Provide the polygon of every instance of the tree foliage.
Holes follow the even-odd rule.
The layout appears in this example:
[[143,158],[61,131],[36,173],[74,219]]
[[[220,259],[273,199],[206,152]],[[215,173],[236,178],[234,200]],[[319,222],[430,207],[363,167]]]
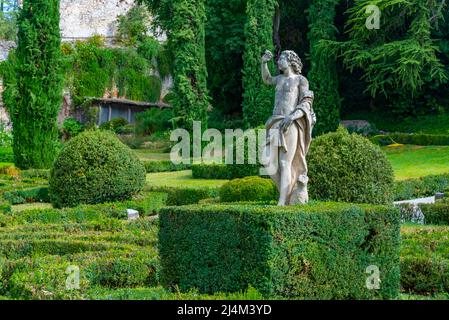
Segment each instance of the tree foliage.
[[[396,101],[390,107],[395,111],[402,114],[411,112],[419,101],[420,97],[446,83],[448,79],[447,67],[443,63],[441,54],[443,42],[437,41],[435,35],[440,29],[445,10],[445,2],[440,0],[416,0],[412,1],[404,0],[391,1],[381,0],[357,0],[347,11],[348,19],[346,23],[347,40],[342,42],[324,41],[319,45],[329,54],[331,52],[338,53],[347,69],[352,72],[362,70],[361,80],[366,82],[366,92],[373,98],[377,98],[381,94],[384,98]],[[367,29],[366,22],[368,15],[366,11],[368,5],[375,5],[381,10],[381,24],[379,29]]]
[[62,87],[63,79],[61,69],[61,52],[60,47],[61,43],[59,27],[60,16],[59,9],[59,0],[26,0],[23,4],[23,8],[20,12],[18,23],[19,27],[18,38],[16,73],[17,78],[15,102],[8,107],[13,124],[14,141],[13,146],[16,164],[19,168],[49,168],[53,162],[56,152],[58,133],[56,120],[62,101]]
[[232,0],[228,1],[218,0],[207,0],[206,5],[207,18],[206,27],[206,60],[208,75],[208,87],[211,96],[214,109],[220,112],[220,116],[232,114],[240,114],[243,94],[242,83],[243,55],[245,45],[244,28],[246,21],[246,8],[247,0]]
[[248,0],[247,7],[247,20],[244,31],[246,40],[244,57],[243,84],[244,93],[243,98],[243,110],[245,125],[247,127],[256,127],[265,123],[272,113],[274,92],[273,88],[266,86],[263,82],[261,76],[261,57],[265,50],[273,51],[274,47],[273,42],[273,18],[275,10],[276,0]]
[[203,129],[207,127],[207,111],[209,107],[209,97],[207,87],[207,74],[205,54],[205,30],[206,12],[204,0],[141,0],[147,4],[154,16],[153,23],[167,33],[168,41],[168,47],[174,59],[173,73],[175,98],[174,99],[174,111],[178,121],[178,125],[187,129],[192,129],[192,121],[201,121]]
[[317,115],[317,123],[314,129],[314,134],[317,135],[337,130],[339,124],[340,100],[338,89],[338,77],[336,65],[336,55],[321,49],[318,45],[321,40],[329,40],[335,38],[335,28],[334,21],[336,13],[336,6],[340,0],[314,0],[311,4],[308,10],[309,30],[308,36],[310,44],[310,55],[311,69],[308,75],[311,88],[314,92],[316,97],[314,105],[314,109]]

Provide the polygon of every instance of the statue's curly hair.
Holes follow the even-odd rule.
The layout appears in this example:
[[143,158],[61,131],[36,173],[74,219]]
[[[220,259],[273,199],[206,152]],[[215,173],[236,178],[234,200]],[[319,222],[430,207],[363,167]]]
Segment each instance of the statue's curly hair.
[[297,74],[301,74],[302,72],[303,65],[301,60],[297,54],[294,51],[288,50],[284,51],[283,50],[282,54],[286,55],[288,61],[292,67],[293,71]]

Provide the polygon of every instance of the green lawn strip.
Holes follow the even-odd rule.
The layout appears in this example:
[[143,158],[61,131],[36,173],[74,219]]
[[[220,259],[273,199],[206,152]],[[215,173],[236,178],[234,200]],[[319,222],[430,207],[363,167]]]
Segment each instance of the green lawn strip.
[[392,165],[395,173],[396,180],[404,180],[410,178],[417,178],[425,176],[445,173],[449,173],[449,146],[421,146],[403,145],[405,146],[391,147],[383,147],[383,149],[386,153],[388,158]]
[[154,150],[140,149],[137,149],[133,150],[140,160],[146,160],[144,161],[153,160],[170,160],[170,153],[162,153],[154,152]]
[[192,176],[192,170],[185,170],[187,171],[169,172],[147,174],[147,185],[150,187],[174,187],[181,188],[183,187],[188,188],[219,188],[229,180],[217,180],[195,179]]

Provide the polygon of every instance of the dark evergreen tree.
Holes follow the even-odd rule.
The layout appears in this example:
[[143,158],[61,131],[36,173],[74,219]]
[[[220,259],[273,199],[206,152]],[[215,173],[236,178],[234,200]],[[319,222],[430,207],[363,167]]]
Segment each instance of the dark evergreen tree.
[[143,0],[147,5],[155,17],[154,23],[167,33],[169,50],[171,50],[174,58],[173,74],[174,80],[174,110],[180,127],[188,129],[192,129],[192,121],[201,121],[203,130],[207,127],[207,112],[209,105],[209,97],[207,87],[207,73],[205,55],[205,22],[206,18],[205,9],[205,0]]
[[213,107],[221,117],[228,115],[241,114],[242,98],[243,94],[242,85],[243,54],[245,46],[244,28],[246,21],[246,6],[247,0],[208,0],[206,8],[207,13],[206,32],[206,57],[208,76],[208,87],[212,100]]
[[308,10],[309,30],[308,36],[310,44],[310,58],[311,68],[308,77],[311,89],[314,91],[315,95],[314,109],[317,116],[317,123],[314,129],[314,135],[320,135],[329,132],[334,131],[338,128],[340,120],[339,115],[341,101],[338,90],[338,77],[336,65],[336,54],[322,50],[318,45],[321,39],[330,40],[335,38],[335,31],[334,20],[336,12],[336,6],[340,0],[313,0]]
[[272,113],[274,97],[274,89],[265,85],[262,80],[261,75],[261,58],[265,50],[269,50],[273,52],[274,48],[273,39],[273,19],[275,12],[276,4],[276,0],[248,0],[247,7],[247,21],[245,27],[245,35],[246,41],[244,57],[243,84],[244,93],[243,100],[243,110],[245,125],[247,127],[256,127],[265,123]]
[[62,87],[63,79],[61,69],[61,42],[59,26],[60,19],[59,0],[25,0],[18,21],[18,46],[16,52],[16,72],[17,78],[15,103],[9,106],[10,115],[12,119],[14,140],[13,146],[16,165],[21,168],[49,168],[52,164],[55,157],[58,136],[57,121],[57,116],[62,103]]

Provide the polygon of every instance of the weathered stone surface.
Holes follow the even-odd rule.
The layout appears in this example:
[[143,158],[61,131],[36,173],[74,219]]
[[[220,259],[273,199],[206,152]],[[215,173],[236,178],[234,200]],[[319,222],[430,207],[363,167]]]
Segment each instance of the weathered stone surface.
[[116,21],[118,16],[126,13],[134,4],[134,0],[79,0],[75,1],[71,0],[62,0],[60,5],[61,9],[61,21],[60,25],[62,36],[65,40],[87,38],[97,34],[107,37],[113,37],[115,33],[117,25]]
[[303,65],[300,58],[295,52],[287,50],[282,53],[277,63],[281,74],[277,76],[271,76],[267,63],[273,58],[273,54],[267,50],[262,59],[262,78],[265,84],[276,86],[275,103],[273,114],[266,123],[267,141],[261,162],[265,167],[267,172],[275,183],[280,193],[278,205],[282,206],[308,203],[309,198],[307,189],[308,179],[308,172],[306,158],[312,139],[312,130],[316,122],[316,118],[313,108],[314,93],[310,90],[308,81],[301,73]]

